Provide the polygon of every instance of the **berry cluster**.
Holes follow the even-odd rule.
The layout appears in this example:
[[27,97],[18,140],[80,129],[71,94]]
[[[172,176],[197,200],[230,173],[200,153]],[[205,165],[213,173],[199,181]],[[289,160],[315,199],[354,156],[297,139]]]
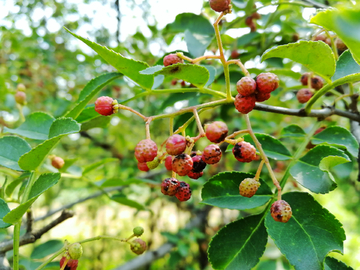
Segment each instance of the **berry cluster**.
[[255,106],[255,102],[262,102],[268,100],[270,97],[271,92],[278,88],[279,84],[279,79],[275,74],[271,73],[262,73],[257,76],[255,80],[250,77],[244,77],[239,80],[236,85],[238,93],[235,98],[235,108],[241,113],[246,114],[253,110]]
[[165,178],[161,184],[161,192],[165,195],[171,196],[175,196],[181,201],[186,201],[190,199],[191,197],[191,190],[189,184],[183,181],[179,181],[175,178]]
[[314,75],[311,73],[304,73],[301,77],[300,81],[302,85],[307,86],[307,88],[303,88],[298,91],[296,96],[298,101],[301,103],[305,103],[309,101],[312,96],[313,96],[314,92],[322,88],[323,86],[323,80],[321,77]]

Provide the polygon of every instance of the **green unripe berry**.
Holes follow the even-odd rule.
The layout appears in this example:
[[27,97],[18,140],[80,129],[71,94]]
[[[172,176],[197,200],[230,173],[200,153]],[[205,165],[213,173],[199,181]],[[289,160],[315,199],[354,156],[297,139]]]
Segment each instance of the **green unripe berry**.
[[72,243],[68,248],[68,254],[69,254],[71,259],[76,260],[77,260],[81,257],[83,253],[83,249],[80,243]]
[[150,170],[157,168],[160,163],[160,160],[157,158],[156,158],[152,161],[146,162],[147,165]]
[[141,236],[144,232],[144,229],[142,227],[138,226],[133,229],[133,234],[137,237]]

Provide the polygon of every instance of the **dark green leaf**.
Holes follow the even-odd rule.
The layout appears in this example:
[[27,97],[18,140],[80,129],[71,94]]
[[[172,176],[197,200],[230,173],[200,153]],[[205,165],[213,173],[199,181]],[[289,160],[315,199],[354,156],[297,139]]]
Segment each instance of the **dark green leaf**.
[[76,121],[69,118],[60,118],[55,120],[50,128],[49,135],[49,139],[38,145],[30,151],[20,157],[19,162],[19,166],[24,170],[35,170],[42,163],[45,158],[63,136],[80,131],[80,125]]
[[269,210],[265,220],[265,224],[268,233],[280,250],[297,270],[323,270],[323,262],[327,254],[331,251],[343,252],[343,242],[345,239],[345,233],[340,222],[326,209],[324,209],[309,193],[291,192],[283,195],[282,199],[288,202],[292,209],[292,216],[287,223],[276,222],[272,217]]
[[325,266],[324,270],[354,270],[353,268],[348,266],[344,263],[332,257],[326,257],[325,260]]
[[115,79],[123,75],[121,73],[117,73],[113,72],[115,73],[107,73],[99,76],[89,81],[82,91],[81,92],[76,104],[75,107],[65,114],[66,117],[70,117],[74,119],[76,119],[84,109],[85,107],[90,101],[102,88]]
[[[291,154],[283,144],[278,140],[271,136],[266,134],[256,133],[255,135],[258,140],[262,146],[263,149],[265,153],[268,157],[277,160],[287,160],[292,158]],[[244,135],[244,140],[250,143],[255,147],[256,147],[250,135]]]
[[244,218],[228,224],[219,231],[212,239],[209,245],[208,254],[209,260],[212,266],[215,270],[232,269],[250,270],[258,263],[260,258],[265,250],[268,236],[264,224],[264,216],[262,213],[261,215],[251,216]]
[[286,127],[281,131],[281,137],[303,137],[307,134],[305,132],[300,126],[296,125],[290,125]]
[[321,41],[299,41],[299,42],[282,45],[266,50],[260,59],[263,61],[271,57],[288,58],[303,65],[312,71],[320,75],[330,78],[334,74],[335,70],[335,59],[331,49],[328,45]]
[[237,43],[238,47],[240,47],[244,46],[248,44],[254,39],[260,36],[261,35],[257,32],[253,32],[243,35],[239,38],[238,37]]
[[337,146],[339,146],[347,150],[352,156],[357,157],[358,155],[359,149],[359,145],[355,137],[346,129],[340,126],[332,126],[325,129],[321,132],[315,135],[311,141],[313,144],[317,144],[326,143]]
[[209,65],[202,65],[200,66],[204,67],[208,70],[209,74],[209,79],[206,83],[205,85],[206,87],[210,85],[214,80],[216,76],[216,70],[213,66]]
[[40,140],[44,140],[48,139],[48,136],[50,127],[55,119],[50,115],[46,113],[42,112],[35,112],[27,116],[25,122],[15,129],[4,128],[4,132],[8,132],[12,133],[32,139]]
[[311,18],[310,22],[324,27],[326,29],[335,32],[340,39],[346,44],[353,56],[353,57],[358,64],[360,64],[360,37],[358,34],[360,27],[360,23],[359,19],[360,15],[360,10],[357,8],[350,8],[346,6],[342,7],[340,5],[338,9],[330,9],[323,11],[319,12]]
[[145,207],[137,202],[129,199],[124,195],[119,193],[120,194],[117,194],[113,195],[110,199],[124,205],[135,208],[139,210],[145,210]]
[[19,166],[18,162],[20,157],[31,150],[30,146],[26,141],[19,137],[13,136],[5,136],[1,138],[0,139],[0,165],[17,171],[24,171]]
[[353,58],[350,52],[347,50],[341,54],[338,60],[336,65],[336,69],[335,73],[332,78],[333,81],[352,74],[359,74],[360,72],[360,66]]
[[232,172],[223,172],[216,175],[209,179],[209,181],[205,183],[201,193],[202,199],[202,203],[219,207],[224,208],[241,210],[254,208],[266,204],[272,197],[272,193],[269,187],[265,182],[260,179],[261,185],[258,190],[254,196],[250,198],[244,197],[239,194],[239,186],[242,181],[246,178],[253,178],[255,175],[234,171]]
[[138,84],[146,89],[151,89],[154,82],[154,76],[140,74],[139,71],[147,68],[148,64],[147,63],[126,58],[119,53],[109,49],[94,42],[88,40],[71,32],[71,31],[65,28],[70,34],[82,41],[95,51],[107,62],[114,67],[120,72],[131,79]]
[[[312,149],[295,164],[290,170],[291,175],[302,185],[307,188],[313,192],[318,193],[327,193],[334,189],[336,185],[334,178],[328,169],[333,166],[350,161],[347,155],[342,151],[330,146],[320,145]],[[326,159],[323,161],[324,157]]]
[[47,256],[52,254],[61,249],[64,245],[64,244],[62,241],[58,240],[50,240],[46,242],[35,247],[31,254],[30,258],[33,259],[41,259]]
[[3,217],[9,213],[10,211],[10,210],[6,202],[1,198],[0,199],[0,228],[6,228],[12,225],[9,223],[7,223],[3,221]]
[[191,13],[184,13],[177,15],[174,22],[167,25],[164,31],[176,33],[179,32],[184,33],[188,29],[191,33],[195,33],[203,35],[214,36],[214,29],[212,25],[207,18],[206,18],[202,15],[198,15]]
[[214,37],[212,34],[212,36],[197,34],[191,32],[187,29],[185,32],[185,41],[187,45],[188,50],[193,57],[199,57],[204,55],[205,51],[211,42]]

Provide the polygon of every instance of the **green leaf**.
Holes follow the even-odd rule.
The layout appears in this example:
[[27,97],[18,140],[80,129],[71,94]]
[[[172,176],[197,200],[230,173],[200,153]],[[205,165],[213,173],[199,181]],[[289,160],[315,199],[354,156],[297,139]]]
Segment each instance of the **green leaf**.
[[324,270],[354,270],[353,268],[348,266],[344,263],[332,257],[326,257],[325,260],[325,266]]
[[247,209],[251,209],[266,204],[272,197],[272,193],[268,185],[261,179],[260,180],[261,185],[258,190],[254,196],[250,198],[244,197],[239,194],[239,186],[242,181],[246,178],[252,178],[255,176],[251,174],[234,171],[230,172],[223,172],[216,175],[209,179],[205,184],[202,190],[201,197],[202,195],[202,203],[205,204],[215,206],[222,208],[235,209],[242,210]]
[[302,138],[302,137],[306,136],[306,134],[305,132],[300,126],[296,125],[293,124],[286,127],[281,131],[281,137],[298,137]]
[[159,110],[162,111],[166,108],[170,106],[173,106],[176,102],[184,100],[191,100],[196,98],[198,94],[196,93],[186,92],[188,93],[177,93],[171,94],[163,101]]
[[[275,138],[271,136],[266,134],[256,133],[255,135],[258,140],[262,146],[262,147],[264,151],[268,157],[277,160],[287,160],[292,158],[291,154],[287,149],[280,141]],[[255,147],[256,147],[250,135],[244,135],[244,140],[250,143]]]
[[187,45],[188,50],[193,57],[199,57],[204,55],[205,51],[210,44],[214,37],[212,34],[212,36],[204,35],[193,33],[191,32],[187,29],[185,32],[185,41]]
[[85,167],[83,171],[83,175],[85,175],[94,170],[107,163],[112,162],[117,162],[120,160],[116,158],[105,158],[101,160],[86,166]]
[[216,74],[216,70],[213,66],[209,65],[202,65],[200,66],[204,67],[208,70],[209,74],[209,79],[206,83],[205,85],[206,87],[210,85],[215,80]]
[[[335,165],[350,161],[347,155],[342,151],[336,148],[330,146],[320,145],[312,149],[295,164],[290,170],[291,175],[295,178],[296,181],[313,192],[318,193],[328,193],[336,187],[336,183],[334,182],[334,178],[328,170],[331,166],[335,166]],[[328,159],[322,160],[330,156],[334,156],[339,157],[342,159],[334,158],[334,160]],[[321,164],[321,168],[319,167]]]
[[270,211],[268,213],[265,220],[265,224],[268,233],[280,250],[297,270],[323,270],[323,260],[329,252],[334,251],[343,252],[343,242],[346,238],[342,225],[328,210],[323,208],[309,193],[293,192],[282,195],[282,199],[289,203],[292,209],[292,216],[287,223],[276,222],[271,216]]
[[1,198],[0,199],[0,228],[6,228],[12,225],[9,223],[4,222],[3,220],[4,216],[8,214],[10,211],[10,210],[6,202]]
[[29,198],[26,202],[21,204],[3,217],[3,221],[9,223],[14,224],[20,220],[26,212],[40,195],[47,190],[57,183],[60,178],[60,173],[47,173],[40,175],[38,179],[35,182],[30,191]]
[[282,45],[266,50],[262,56],[260,61],[263,61],[271,57],[288,58],[303,65],[312,71],[322,76],[330,78],[334,74],[335,70],[335,59],[331,49],[328,45],[321,41],[297,41],[299,42]]
[[110,197],[110,199],[121,204],[134,208],[136,208],[138,210],[145,210],[145,207],[141,204],[140,204],[137,202],[129,199],[124,195],[119,193],[114,195]]
[[347,50],[341,54],[338,60],[336,65],[336,69],[335,73],[332,78],[332,82],[343,77],[353,74],[360,74],[360,66],[353,58],[349,50]]
[[174,22],[169,24],[165,27],[165,32],[171,32],[176,33],[178,32],[183,33],[187,30],[188,30],[192,33],[196,33],[198,34],[210,36],[214,36],[214,29],[212,25],[207,18],[206,18],[202,15],[197,15],[193,13],[184,13],[177,15]]
[[100,116],[102,115],[98,116],[97,117],[90,120],[82,123],[81,126],[81,130],[79,131],[85,131],[94,128],[104,128],[108,126],[111,120],[111,118],[106,116]]
[[218,232],[212,239],[209,245],[208,254],[209,260],[212,266],[215,270],[226,269],[233,269],[250,270],[258,263],[260,258],[264,252],[268,236],[264,224],[264,216],[262,213],[261,215],[251,216],[238,220],[228,224],[220,230]]
[[26,170],[34,170],[40,166],[44,159],[55,146],[60,139],[65,135],[75,133],[80,131],[80,125],[74,120],[70,118],[59,118],[54,121],[50,128],[49,135],[49,139],[38,145],[30,151],[20,157],[19,161],[19,165],[21,169]]
[[71,31],[66,28],[64,29],[75,37],[82,41],[96,52],[107,62],[114,67],[120,72],[131,79],[142,87],[146,89],[151,89],[154,82],[154,76],[144,75],[138,72],[147,68],[148,64],[144,62],[138,61],[132,59],[126,58],[119,53],[109,49],[94,42],[88,40],[71,32]]
[[6,186],[6,190],[5,192],[8,197],[12,197],[11,196],[15,188],[27,178],[30,176],[30,172],[24,172],[23,174],[14,180]]
[[152,74],[157,75],[161,74],[167,76],[172,77],[189,82],[200,88],[204,86],[208,81],[210,76],[208,70],[204,67],[198,65],[188,64],[182,64],[178,64],[170,65],[171,66],[163,67],[160,71],[160,66],[151,67],[140,72],[142,74]]
[[25,122],[21,124],[18,128],[14,129],[11,129],[4,127],[4,132],[7,132],[15,134],[26,137],[27,138],[38,140],[44,140],[48,139],[49,130],[51,125],[55,119],[55,118],[48,114],[43,112],[35,112],[27,116]]
[[237,46],[240,47],[244,46],[248,44],[254,39],[260,36],[261,35],[257,32],[253,32],[246,34],[241,36],[241,37],[237,39]]
[[311,18],[310,22],[321,26],[328,30],[335,32],[340,39],[346,44],[353,56],[353,57],[358,64],[360,64],[360,37],[358,33],[360,26],[360,11],[359,7],[350,8],[344,7],[340,7],[337,9],[330,9],[323,11],[319,12]]
[[20,157],[31,150],[30,146],[26,141],[19,137],[15,136],[5,136],[1,138],[0,139],[0,165],[17,171],[24,171],[19,166],[18,162]]
[[349,152],[352,156],[357,157],[358,155],[359,149],[359,145],[355,137],[346,129],[340,126],[332,126],[325,129],[321,132],[315,135],[311,141],[314,144],[328,143],[329,144],[341,147]]
[[[89,105],[91,106],[86,107],[75,120],[79,123],[83,123],[89,121],[98,117],[99,117],[99,112],[98,114],[95,110],[95,106],[93,105]],[[109,118],[109,117],[104,116],[104,117]]]
[[89,81],[82,91],[81,92],[76,104],[75,107],[65,114],[66,117],[70,117],[74,119],[76,119],[84,109],[85,107],[98,92],[105,86],[109,83],[118,78],[122,76],[122,74],[121,73],[117,73],[113,72],[115,73],[107,73],[99,76]]
[[58,240],[50,240],[46,242],[35,247],[31,254],[30,258],[33,259],[41,259],[56,252],[61,249],[64,245],[64,244],[62,241]]

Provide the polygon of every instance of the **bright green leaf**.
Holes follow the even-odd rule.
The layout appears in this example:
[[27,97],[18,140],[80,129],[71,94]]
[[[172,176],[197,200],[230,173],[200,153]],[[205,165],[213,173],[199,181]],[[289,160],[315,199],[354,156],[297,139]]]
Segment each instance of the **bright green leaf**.
[[186,81],[193,84],[198,87],[203,87],[208,81],[210,76],[208,70],[204,67],[198,65],[188,64],[176,64],[161,68],[159,71],[159,66],[152,67],[142,71],[141,74],[151,74],[158,75],[160,74],[171,77],[174,77],[178,79]]
[[26,141],[19,137],[15,136],[5,136],[1,138],[0,139],[0,165],[17,171],[22,171],[22,168],[20,168],[18,162],[20,157],[31,150],[30,146]]
[[193,33],[191,32],[187,29],[185,32],[185,41],[187,45],[188,50],[193,57],[199,57],[204,55],[205,51],[210,44],[214,37],[212,34],[212,36],[204,35]]
[[37,198],[35,197],[22,204],[21,204],[7,214],[3,217],[3,221],[9,223],[14,224],[20,220],[26,212],[31,206]]
[[8,197],[12,197],[11,196],[15,188],[27,178],[30,176],[30,172],[24,172],[23,174],[11,182],[6,186],[6,190],[5,192]]
[[99,76],[89,81],[82,91],[81,90],[80,95],[74,108],[73,108],[68,112],[64,116],[69,117],[76,119],[84,109],[85,107],[96,94],[105,86],[109,83],[118,78],[122,76],[122,74],[121,73],[117,73],[113,72],[115,73],[107,73]]
[[99,116],[88,121],[82,123],[81,126],[81,130],[79,131],[85,131],[94,128],[104,128],[108,126],[111,120],[111,118],[106,116],[103,116],[98,114]]
[[18,128],[14,129],[4,128],[4,132],[8,132],[22,136],[26,137],[27,138],[38,140],[44,140],[48,139],[48,136],[50,127],[55,119],[55,118],[48,114],[43,112],[35,112],[27,116],[25,122],[21,124]]
[[324,270],[354,270],[353,268],[348,266],[344,263],[332,257],[326,257],[325,260],[325,266]]
[[239,186],[242,181],[246,178],[253,178],[255,175],[234,171],[230,172],[223,172],[216,175],[209,179],[205,184],[202,190],[201,197],[202,195],[202,203],[223,208],[243,210],[246,209],[250,209],[266,204],[272,197],[272,193],[269,187],[265,182],[260,179],[261,185],[258,190],[254,196],[250,198],[244,197],[239,194]]
[[321,26],[328,30],[335,32],[340,39],[346,44],[353,56],[353,57],[358,64],[360,64],[360,37],[359,33],[360,25],[360,10],[358,6],[353,8],[341,7],[338,9],[330,9],[323,11],[319,12],[311,18],[310,22]]
[[12,225],[9,223],[7,223],[3,221],[3,217],[9,213],[10,211],[10,210],[6,202],[1,198],[0,199],[0,228],[6,228]]
[[250,270],[258,263],[265,250],[268,236],[264,224],[264,216],[262,213],[261,215],[251,216],[238,220],[228,224],[224,227],[214,236],[209,244],[208,255],[210,262],[214,270],[221,270],[225,269],[232,270],[238,269],[245,270]]
[[111,162],[117,162],[120,160],[116,158],[105,158],[101,160],[86,166],[85,167],[83,171],[83,175],[85,175],[96,169],[105,164]]
[[347,50],[341,54],[338,60],[336,65],[336,69],[335,73],[332,78],[332,82],[343,77],[353,74],[360,74],[360,66],[353,58],[350,52]]
[[35,247],[32,252],[30,258],[33,259],[41,259],[56,252],[61,249],[64,245],[63,241],[57,240],[50,240],[46,242]]
[[[262,146],[263,149],[268,157],[269,158],[277,160],[286,160],[291,159],[291,154],[283,144],[278,140],[271,136],[266,134],[256,133],[255,135],[258,140]],[[250,143],[255,147],[256,147],[250,135],[244,135],[244,140]]]
[[359,148],[359,144],[354,136],[346,129],[340,126],[332,126],[325,129],[321,132],[315,135],[311,141],[313,144],[317,144],[326,143],[337,146],[339,146],[347,150],[352,156],[357,157],[358,155]]
[[30,151],[20,157],[19,162],[19,166],[24,170],[35,170],[42,163],[45,158],[63,136],[74,133],[80,131],[80,125],[76,121],[69,118],[60,118],[55,120],[50,128],[49,135],[49,139],[38,145]]
[[[328,193],[336,187],[336,183],[334,182],[334,178],[328,170],[330,166],[334,166],[338,164],[343,163],[346,161],[350,161],[346,154],[342,151],[330,146],[320,145],[312,149],[295,164],[290,170],[291,175],[295,178],[296,181],[313,192],[318,193]],[[321,163],[324,158],[326,158],[329,156],[334,156],[342,158],[341,160],[337,159],[334,161],[327,159]],[[320,168],[320,163],[323,169]]]
[[284,58],[288,58],[303,65],[312,71],[322,76],[330,78],[334,74],[335,70],[335,59],[331,49],[328,45],[321,41],[299,41],[299,42],[282,45],[269,49],[265,51],[261,58],[262,61],[272,57]]
[[287,223],[276,222],[272,217],[269,210],[265,220],[265,224],[268,233],[280,250],[297,270],[323,270],[323,262],[327,254],[332,251],[336,251],[343,252],[343,242],[345,239],[345,233],[340,222],[326,209],[324,209],[309,193],[293,192],[282,195],[282,199],[289,203],[292,209],[292,216]]
[[137,202],[129,199],[124,195],[119,193],[114,195],[110,197],[110,199],[119,203],[130,207],[135,208],[138,210],[145,210],[145,207],[141,204],[140,204]]
[[65,28],[66,32],[67,31],[75,37],[82,41],[86,44],[96,52],[107,62],[114,67],[120,72],[131,79],[142,87],[146,89],[151,89],[154,82],[154,76],[140,74],[139,71],[147,68],[148,64],[144,62],[138,61],[132,59],[126,58],[119,53],[109,49],[94,42],[88,40],[71,32],[71,31]]

